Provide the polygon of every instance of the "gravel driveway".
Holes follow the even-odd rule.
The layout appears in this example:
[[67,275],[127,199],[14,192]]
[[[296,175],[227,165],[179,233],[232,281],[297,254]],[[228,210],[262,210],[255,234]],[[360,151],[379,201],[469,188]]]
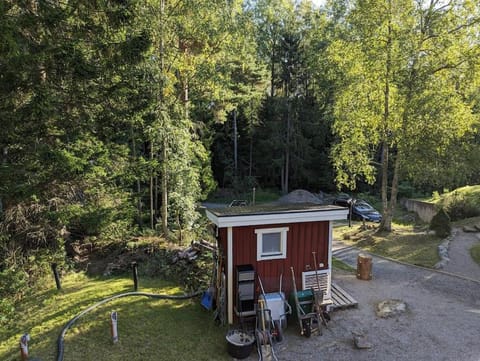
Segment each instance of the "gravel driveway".
[[480,265],[473,260],[470,255],[470,248],[480,242],[480,233],[477,232],[473,233],[465,232],[460,229],[455,229],[454,232],[455,235],[449,245],[448,254],[450,261],[444,266],[443,270],[456,274],[457,274],[480,281]]
[[[460,278],[444,273],[402,264],[378,257],[373,257],[373,279],[369,281],[357,280],[354,274],[335,270],[332,278],[358,301],[358,308],[338,310],[331,313],[332,320],[329,324],[329,328],[323,330],[323,335],[314,335],[310,338],[300,337],[298,324],[289,323],[283,343],[276,346],[276,355],[279,360],[343,360],[347,361],[376,360],[436,360],[480,361],[480,282]],[[375,310],[377,303],[389,299],[399,299],[407,304],[407,312],[390,318],[381,318],[376,315]],[[359,250],[337,243],[334,247],[334,256],[355,267]],[[354,335],[363,335],[372,347],[368,349],[357,349],[353,343]],[[248,360],[258,360],[257,354],[252,354]]]

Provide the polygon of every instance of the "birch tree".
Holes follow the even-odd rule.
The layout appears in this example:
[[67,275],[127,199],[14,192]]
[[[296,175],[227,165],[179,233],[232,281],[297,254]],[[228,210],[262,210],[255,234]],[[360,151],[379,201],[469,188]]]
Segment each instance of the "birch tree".
[[337,183],[354,189],[358,180],[362,179],[370,183],[375,183],[378,169],[380,174],[383,211],[382,230],[391,230],[392,213],[396,204],[399,180],[408,176],[413,178],[422,171],[415,165],[430,162],[436,157],[441,157],[451,142],[464,136],[471,128],[475,120],[464,93],[458,86],[458,77],[467,80],[470,68],[477,61],[478,43],[478,6],[469,1],[453,1],[449,2],[396,0],[380,1],[356,1],[346,20],[351,28],[350,38],[337,40],[329,49],[330,56],[346,75],[335,100],[335,134],[338,140],[332,154],[334,166],[337,172]]

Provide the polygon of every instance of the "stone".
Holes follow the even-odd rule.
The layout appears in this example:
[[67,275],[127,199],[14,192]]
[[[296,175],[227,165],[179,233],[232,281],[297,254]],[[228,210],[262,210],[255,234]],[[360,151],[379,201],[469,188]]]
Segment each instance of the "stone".
[[358,331],[352,331],[353,336],[354,346],[359,349],[369,349],[373,347],[372,343],[369,342],[365,333],[366,332]]
[[400,300],[390,299],[391,300],[386,300],[379,303],[377,305],[376,313],[378,317],[385,318],[394,317],[406,312],[407,308],[406,303]]
[[473,226],[465,226],[462,228],[463,232],[468,233],[475,233],[479,231],[479,228],[478,230],[476,224],[475,226],[471,227]]
[[356,348],[361,349],[370,349],[374,346],[369,342],[368,343],[367,337],[364,335],[354,335],[354,344]]

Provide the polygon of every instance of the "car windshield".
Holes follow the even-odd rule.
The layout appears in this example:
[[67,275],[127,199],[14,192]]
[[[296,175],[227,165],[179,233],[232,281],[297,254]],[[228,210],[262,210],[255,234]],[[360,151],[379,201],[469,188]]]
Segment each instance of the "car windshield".
[[356,203],[356,207],[358,210],[365,211],[371,211],[375,210],[374,208],[367,203],[365,202],[358,202]]

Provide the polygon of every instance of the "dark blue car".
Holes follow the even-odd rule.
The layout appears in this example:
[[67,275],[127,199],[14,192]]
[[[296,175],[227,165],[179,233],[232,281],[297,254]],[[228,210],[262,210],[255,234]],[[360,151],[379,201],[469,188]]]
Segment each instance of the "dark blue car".
[[382,216],[378,211],[369,204],[366,201],[352,198],[341,197],[336,199],[333,204],[346,207],[351,208],[352,212],[352,218],[362,220],[374,222],[381,222]]

